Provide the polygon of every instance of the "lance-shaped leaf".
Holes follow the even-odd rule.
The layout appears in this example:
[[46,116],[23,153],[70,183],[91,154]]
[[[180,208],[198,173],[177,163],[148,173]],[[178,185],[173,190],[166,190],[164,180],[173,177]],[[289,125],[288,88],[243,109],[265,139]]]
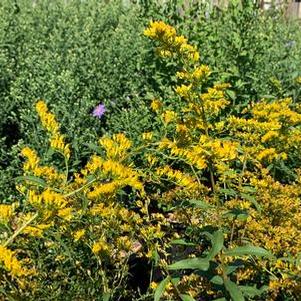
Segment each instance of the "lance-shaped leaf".
[[224,239],[222,231],[219,230],[214,232],[211,239],[212,247],[207,256],[208,260],[210,260],[214,258],[222,249],[223,247]]
[[196,301],[194,298],[189,295],[185,294],[181,294],[180,297],[182,301]]
[[240,289],[235,283],[228,279],[226,279],[225,278],[224,283],[226,289],[229,293],[231,297],[232,301],[244,301],[245,299]]
[[206,258],[189,258],[187,259],[181,260],[177,262],[168,266],[168,269],[172,270],[189,269],[199,269],[204,271],[208,270],[209,266],[209,260]]
[[273,257],[273,255],[268,251],[263,248],[250,245],[245,246],[235,247],[236,248],[226,250],[224,254],[228,256],[245,256],[250,255],[264,257]]
[[167,285],[170,281],[171,280],[170,276],[168,276],[160,282],[155,291],[154,297],[154,301],[159,301],[164,292]]

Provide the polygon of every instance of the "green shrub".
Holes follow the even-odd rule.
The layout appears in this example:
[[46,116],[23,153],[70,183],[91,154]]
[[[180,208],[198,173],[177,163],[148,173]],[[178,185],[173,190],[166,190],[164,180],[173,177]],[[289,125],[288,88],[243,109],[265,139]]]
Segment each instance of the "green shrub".
[[[34,102],[39,99],[45,99],[62,121],[63,131],[73,140],[73,146],[79,155],[77,162],[85,156],[84,147],[104,132],[112,132],[120,130],[131,131],[134,124],[138,132],[149,126],[145,104],[141,101],[150,89],[157,85],[159,90],[164,88],[154,76],[150,69],[145,68],[146,63],[153,61],[152,65],[156,67],[154,57],[141,33],[144,25],[137,6],[125,7],[121,1],[111,1],[107,3],[102,1],[64,1],[60,0],[50,1],[14,1],[7,0],[0,3],[1,34],[0,39],[0,79],[1,89],[0,93],[1,175],[2,196],[12,194],[10,178],[18,174],[19,159],[10,148],[16,144],[29,143],[45,156],[47,151],[43,146],[43,135],[39,127],[33,109]],[[98,103],[104,103],[107,109],[106,114],[100,119],[90,116],[93,109]],[[133,124],[132,119],[141,120]],[[142,118],[135,118],[138,114]]]

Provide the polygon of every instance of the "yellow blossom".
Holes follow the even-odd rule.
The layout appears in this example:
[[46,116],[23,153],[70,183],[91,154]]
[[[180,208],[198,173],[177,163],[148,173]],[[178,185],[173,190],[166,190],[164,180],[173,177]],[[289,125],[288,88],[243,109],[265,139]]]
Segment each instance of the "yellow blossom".
[[3,263],[6,270],[14,277],[20,277],[28,275],[28,271],[23,268],[20,262],[15,256],[15,252],[14,252],[9,249],[5,247],[0,245],[0,262],[2,262]]
[[95,254],[104,253],[108,253],[110,249],[110,247],[106,241],[104,241],[106,240],[102,238],[100,239],[96,242],[93,244],[92,249],[93,253]]
[[145,140],[151,140],[153,137],[153,132],[145,132],[143,133],[142,134],[142,139]]
[[154,99],[151,103],[151,109],[156,112],[160,110],[161,109],[163,105],[162,102],[156,99]]
[[79,229],[81,230],[77,230],[73,235],[74,239],[74,241],[78,241],[79,240],[85,235],[86,231],[85,229]]
[[167,110],[162,114],[162,116],[164,123],[168,124],[169,123],[173,121],[177,118],[177,113],[173,111]]
[[0,204],[0,223],[7,223],[9,221],[13,214],[13,205],[5,204]]

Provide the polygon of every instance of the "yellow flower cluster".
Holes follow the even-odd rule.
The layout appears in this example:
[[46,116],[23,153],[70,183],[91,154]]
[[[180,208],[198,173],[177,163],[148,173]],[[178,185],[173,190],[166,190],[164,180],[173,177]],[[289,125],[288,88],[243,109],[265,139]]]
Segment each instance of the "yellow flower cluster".
[[199,65],[201,66],[197,66],[190,72],[189,72],[186,70],[181,71],[176,73],[177,78],[191,82],[194,84],[198,84],[200,81],[204,81],[210,76],[211,72],[210,68],[206,65]]
[[227,85],[214,85],[214,87],[212,88],[208,88],[208,89],[207,93],[200,94],[200,98],[203,103],[204,111],[205,111],[207,115],[211,116],[212,115],[218,115],[222,109],[224,109],[230,103],[229,101],[225,99],[225,95],[224,90],[228,87],[230,87]]
[[69,144],[66,144],[64,140],[65,140],[64,136],[60,133],[59,129],[59,125],[55,119],[55,115],[48,111],[47,104],[43,101],[41,100],[36,103],[36,109],[39,116],[42,124],[45,129],[49,132],[50,136],[50,144],[53,149],[55,149],[60,152],[68,159],[69,159],[70,155],[70,149]]
[[[241,245],[244,240],[267,249],[277,256],[293,260],[289,266],[265,260],[259,261],[259,267],[248,266],[248,268],[238,269],[235,274],[237,281],[249,281],[261,273],[281,275],[277,280],[270,278],[270,296],[278,297],[282,289],[295,295],[301,290],[297,288],[300,281],[300,264],[297,260],[301,245],[300,238],[301,233],[300,222],[300,183],[284,184],[277,181],[271,175],[270,169],[264,169],[265,165],[290,159],[299,162],[301,143],[301,119],[300,108],[288,98],[270,102],[263,100],[251,105],[238,116],[221,117],[221,111],[230,104],[225,92],[230,86],[226,84],[217,84],[206,89],[206,81],[210,75],[210,69],[203,65],[198,65],[198,61],[182,62],[184,68],[175,75],[184,82],[176,86],[175,91],[185,102],[185,106],[181,110],[181,117],[175,123],[176,132],[169,132],[157,143],[160,150],[168,150],[171,155],[166,155],[167,161],[181,168],[173,169],[169,165],[157,167],[156,174],[178,185],[159,195],[150,196],[163,203],[186,199],[185,191],[193,190],[199,193],[198,198],[205,199],[208,204],[219,204],[219,210],[211,211],[207,210],[203,217],[194,218],[195,211],[174,209],[170,223],[188,223],[200,226],[213,225],[232,230],[225,235],[229,244]],[[160,22],[151,24],[144,34],[160,42],[159,49],[171,55],[177,54],[173,45],[176,31]],[[196,291],[197,296],[209,295],[212,287],[209,282],[204,292],[200,288]],[[202,182],[204,174],[210,179],[212,189],[204,189]],[[160,102],[160,113],[164,112],[164,106]],[[238,217],[233,214],[237,211],[242,213]],[[184,37],[181,41],[188,42]]]
[[162,148],[169,149],[171,154],[183,159],[189,164],[193,165],[199,169],[203,169],[207,167],[207,165],[204,154],[204,149],[200,147],[194,146],[190,148],[186,147],[187,148],[182,148],[178,147],[176,143],[169,140],[169,139],[166,138],[161,140],[159,144],[159,148],[164,149]]
[[38,163],[40,163],[40,159],[35,151],[29,148],[30,147],[25,147],[21,150],[21,154],[26,158],[26,160],[23,166],[23,170],[27,173],[31,173],[35,176],[39,177],[43,177],[48,180],[52,182],[60,182],[64,179],[65,175],[63,173],[59,173],[54,167],[50,166],[42,166]]
[[179,55],[183,58],[188,60],[192,62],[197,62],[199,59],[199,54],[195,46],[193,46],[187,43],[187,39],[183,36],[177,36],[176,29],[168,25],[161,21],[154,21],[156,22],[151,21],[149,27],[144,31],[144,35],[154,40],[159,41],[162,46],[158,47],[157,50],[158,54],[163,57],[169,57],[175,54]]
[[165,166],[161,168],[159,168],[156,170],[156,174],[162,177],[166,177],[173,181],[174,181],[179,185],[188,189],[194,190],[198,188],[198,184],[196,180],[192,177],[189,175],[185,174],[182,172],[178,170],[175,170],[169,167],[169,166]]
[[162,102],[156,99],[154,99],[151,103],[151,104],[150,106],[153,111],[157,112],[161,109],[163,105]]
[[118,134],[114,134],[112,138],[106,137],[101,138],[99,141],[100,145],[105,149],[107,158],[113,159],[117,159],[122,160],[126,154],[126,153],[130,148],[132,144],[130,140],[122,133]]
[[[103,194],[111,194],[117,192],[118,189],[124,187],[128,185],[142,192],[144,192],[143,184],[139,181],[139,174],[135,170],[120,163],[111,159],[105,160],[98,156],[94,155],[82,171],[82,175],[95,174],[98,170],[98,173],[102,174],[108,180],[111,176],[115,180],[105,183],[96,183],[91,186],[93,190],[89,193],[89,197],[96,198]],[[110,152],[114,152],[111,149]]]
[[166,110],[164,113],[163,111],[162,118],[165,124],[167,124],[176,120],[177,116],[177,113],[173,111],[169,110]]
[[30,272],[23,268],[20,262],[15,256],[15,252],[14,252],[7,248],[1,245],[0,246],[0,262],[3,263],[4,266],[7,271],[14,277],[20,277],[25,276],[29,274],[29,273]]
[[45,189],[41,194],[36,193],[34,190],[29,190],[28,199],[31,205],[35,207],[43,210],[52,209],[63,209],[67,204],[67,200],[60,194],[53,191],[49,188]]
[[109,253],[111,251],[111,247],[104,239],[100,239],[94,243],[92,247],[92,249],[93,253],[97,254],[102,252],[103,253]]
[[10,220],[13,215],[13,211],[14,211],[13,205],[9,204],[0,204],[0,223],[6,223]]
[[288,98],[272,102],[262,101],[254,105],[251,110],[252,118],[241,118],[232,116],[228,118],[229,126],[231,134],[238,138],[240,138],[243,144],[242,149],[251,155],[255,160],[271,162],[275,160],[286,160],[293,148],[297,147],[300,143],[300,130],[292,127],[299,126],[301,123],[301,114],[300,114],[292,109],[293,104],[291,99]]
[[40,224],[33,226],[27,226],[23,231],[24,234],[27,234],[34,237],[42,237],[43,234],[45,230],[49,229],[52,225],[53,227],[53,223],[48,223],[50,224]]

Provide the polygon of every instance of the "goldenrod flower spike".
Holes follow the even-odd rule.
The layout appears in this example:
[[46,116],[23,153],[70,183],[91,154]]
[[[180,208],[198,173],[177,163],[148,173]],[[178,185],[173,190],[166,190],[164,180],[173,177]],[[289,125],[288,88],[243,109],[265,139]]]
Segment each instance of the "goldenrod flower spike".
[[0,246],[0,262],[2,262],[6,270],[14,277],[20,277],[28,275],[28,271],[23,268],[20,262],[15,256],[15,252],[14,252],[7,248],[1,245]]
[[183,36],[177,36],[176,30],[171,26],[166,24],[162,21],[154,21],[156,22],[151,21],[149,27],[144,31],[144,35],[154,40],[156,40],[161,44],[157,49],[158,54],[163,57],[169,57],[175,54],[180,56],[185,59],[187,59],[194,63],[199,61],[199,54],[197,48],[187,43],[187,39]]
[[59,123],[56,121],[55,116],[53,113],[49,112],[46,103],[41,100],[36,103],[36,109],[39,116],[42,124],[45,129],[49,132],[50,138],[50,144],[52,148],[60,152],[64,155],[66,159],[70,159],[70,149],[69,145],[65,143],[64,138],[65,140],[64,135],[61,134],[59,130]]

